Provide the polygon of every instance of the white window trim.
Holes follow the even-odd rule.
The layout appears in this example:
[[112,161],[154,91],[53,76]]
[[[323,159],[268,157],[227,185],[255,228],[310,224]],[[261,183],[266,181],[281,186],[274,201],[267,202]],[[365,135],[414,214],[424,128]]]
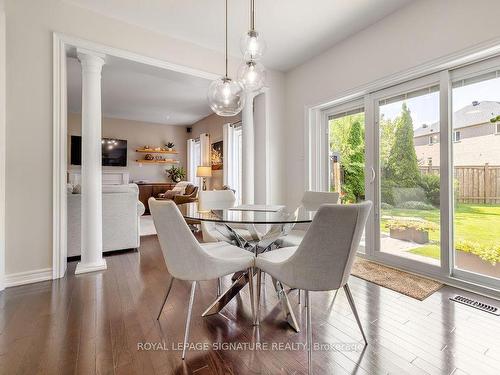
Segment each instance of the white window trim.
[[[395,263],[390,259],[381,259],[384,263],[431,277],[457,287],[470,290],[500,299],[500,289],[497,281],[485,276],[478,276],[462,270],[452,269],[454,254],[452,232],[453,220],[452,183],[450,162],[451,158],[451,83],[461,72],[471,76],[476,74],[478,66],[471,66],[487,59],[496,58],[500,59],[500,38],[492,40],[435,60],[417,67],[381,79],[371,83],[343,93],[320,103],[312,104],[305,107],[304,147],[305,153],[305,190],[320,187],[325,184],[320,168],[325,165],[320,161],[325,157],[319,154],[324,147],[324,142],[320,134],[324,131],[324,110],[331,107],[344,104],[356,99],[365,99],[365,122],[367,155],[373,154],[375,144],[378,144],[378,136],[374,130],[373,123],[375,117],[371,114],[374,109],[371,97],[374,93],[435,74],[439,75],[440,93],[440,108],[449,108],[440,112],[440,138],[438,142],[442,144],[440,153],[441,163],[441,176],[449,176],[441,181],[441,204],[446,206],[441,213],[441,267],[431,267],[427,265],[416,268],[414,262],[403,259]],[[367,238],[373,238],[376,232],[374,223],[378,223],[378,210],[376,206],[367,223]],[[367,173],[377,170],[377,161],[372,156],[372,160],[367,159],[366,167]],[[367,198],[375,197],[377,182],[367,189]],[[366,254],[362,256],[373,260],[373,254],[368,245]],[[488,64],[500,66],[490,60],[484,62],[486,69]],[[378,173],[374,180],[378,179]]]
[[[452,137],[452,141],[455,143],[459,143],[461,140],[461,131],[459,130],[454,130],[453,133]],[[457,134],[459,134],[458,140],[457,138]]]

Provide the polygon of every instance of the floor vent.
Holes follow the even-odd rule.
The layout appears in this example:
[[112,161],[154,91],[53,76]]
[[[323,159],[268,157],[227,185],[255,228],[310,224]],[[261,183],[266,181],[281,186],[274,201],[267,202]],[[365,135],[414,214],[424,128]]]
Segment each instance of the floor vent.
[[497,307],[480,302],[475,300],[458,295],[454,296],[456,297],[450,298],[450,300],[466,305],[470,306],[479,310],[481,310],[495,315],[500,316],[500,309]]

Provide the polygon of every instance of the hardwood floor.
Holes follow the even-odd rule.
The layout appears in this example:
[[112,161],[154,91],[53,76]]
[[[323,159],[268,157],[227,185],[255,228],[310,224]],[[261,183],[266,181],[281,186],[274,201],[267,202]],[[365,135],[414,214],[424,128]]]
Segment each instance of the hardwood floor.
[[[260,329],[252,327],[247,288],[218,315],[202,319],[201,313],[215,297],[216,282],[204,282],[197,288],[190,341],[203,343],[244,343],[248,345],[259,340],[269,346],[269,350],[253,351],[248,347],[241,350],[190,350],[185,361],[181,361],[181,352],[172,350],[172,346],[182,342],[190,283],[175,282],[159,323],[156,318],[169,279],[156,237],[143,237],[140,252],[123,254],[107,257],[108,271],[74,276],[75,262],[69,264],[67,277],[61,280],[11,288],[0,293],[0,374],[188,374],[305,374],[307,370],[307,354],[302,350],[272,350],[272,345],[305,343],[305,332],[295,333],[283,322],[277,299],[268,278],[263,297],[262,323]],[[318,350],[313,353],[314,372],[318,374],[500,374],[500,318],[448,301],[457,292],[466,295],[472,295],[447,286],[421,302],[351,276],[350,285],[370,344],[363,350],[361,336],[344,294],[341,290],[332,308],[333,293],[312,293],[313,317],[313,338],[317,343],[334,345],[336,350]],[[301,326],[305,326],[304,304],[297,305],[296,290],[289,294]],[[138,346],[147,347],[147,343],[162,344],[161,350],[138,350]],[[231,283],[228,276],[224,281],[225,288]],[[500,303],[476,296],[491,303]]]

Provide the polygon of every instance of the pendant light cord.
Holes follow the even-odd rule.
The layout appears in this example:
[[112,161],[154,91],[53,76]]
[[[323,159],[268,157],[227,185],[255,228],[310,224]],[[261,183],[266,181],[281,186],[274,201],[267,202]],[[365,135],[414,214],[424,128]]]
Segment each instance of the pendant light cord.
[[228,0],[225,0],[225,77],[228,78]]
[[250,0],[250,29],[251,31],[255,31],[255,0]]

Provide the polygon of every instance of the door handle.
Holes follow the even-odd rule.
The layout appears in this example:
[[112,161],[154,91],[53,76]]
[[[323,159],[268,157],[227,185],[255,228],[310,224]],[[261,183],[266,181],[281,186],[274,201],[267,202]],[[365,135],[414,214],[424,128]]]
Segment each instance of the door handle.
[[371,167],[371,171],[372,175],[370,182],[371,183],[373,183],[374,182],[376,177],[376,173],[373,167]]

